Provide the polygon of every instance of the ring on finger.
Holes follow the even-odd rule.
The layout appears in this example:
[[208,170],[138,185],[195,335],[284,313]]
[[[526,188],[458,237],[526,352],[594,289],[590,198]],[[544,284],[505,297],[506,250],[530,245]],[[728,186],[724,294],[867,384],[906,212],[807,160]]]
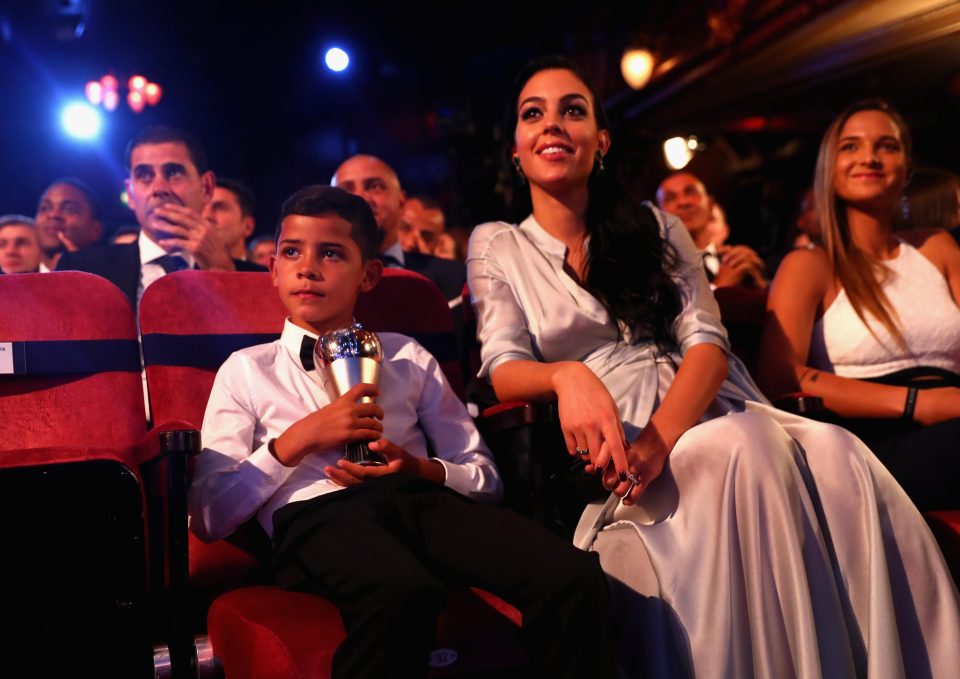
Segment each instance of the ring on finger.
[[575,450],[578,455],[582,457],[589,457],[589,450],[588,448],[584,448],[582,449],[576,446]]

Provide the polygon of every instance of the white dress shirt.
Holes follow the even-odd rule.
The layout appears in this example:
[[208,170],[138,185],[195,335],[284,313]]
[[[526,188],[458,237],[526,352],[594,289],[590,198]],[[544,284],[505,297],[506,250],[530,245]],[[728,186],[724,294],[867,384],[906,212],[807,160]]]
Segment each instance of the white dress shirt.
[[395,244],[380,254],[381,258],[388,258],[392,257],[396,262],[395,264],[392,262],[386,266],[389,268],[405,268],[405,255],[398,240]]
[[[282,506],[343,489],[326,476],[323,467],[332,466],[344,455],[342,446],[307,455],[296,467],[285,467],[270,452],[267,445],[302,418],[332,402],[316,373],[303,370],[299,357],[303,336],[316,337],[287,320],[280,340],[235,352],[226,360],[216,377],[204,417],[202,436],[204,448],[197,462],[189,495],[191,529],[205,541],[225,537],[255,514],[268,534],[272,534],[272,514]],[[379,333],[384,355],[381,367],[378,403],[385,411],[383,436],[413,455],[426,459],[429,445],[445,471],[445,485],[466,496],[483,501],[496,501],[503,495],[499,475],[487,449],[464,406],[447,383],[435,358],[413,339],[396,333]]]

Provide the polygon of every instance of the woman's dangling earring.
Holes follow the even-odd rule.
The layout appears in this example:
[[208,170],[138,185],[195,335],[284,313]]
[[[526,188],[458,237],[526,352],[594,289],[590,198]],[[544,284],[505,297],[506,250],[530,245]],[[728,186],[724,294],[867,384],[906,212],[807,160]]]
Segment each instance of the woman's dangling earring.
[[515,170],[518,176],[521,183],[526,183],[526,178],[521,167],[520,160],[518,155],[513,155],[512,160]]
[[603,154],[601,150],[597,148],[596,155],[596,161],[595,165],[596,169],[598,175],[604,172],[605,168],[603,162]]

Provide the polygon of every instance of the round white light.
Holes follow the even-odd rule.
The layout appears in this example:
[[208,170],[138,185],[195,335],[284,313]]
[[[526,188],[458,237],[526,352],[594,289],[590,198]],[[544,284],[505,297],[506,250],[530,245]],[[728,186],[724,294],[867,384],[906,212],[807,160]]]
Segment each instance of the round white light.
[[682,137],[674,137],[667,140],[663,143],[663,149],[666,161],[669,167],[675,170],[679,170],[686,166],[692,158],[693,152],[689,147],[686,139]]
[[342,72],[348,67],[350,59],[346,51],[338,47],[334,47],[327,50],[324,57],[326,66],[331,70],[335,72]]
[[99,134],[101,127],[101,118],[98,112],[91,106],[84,103],[74,102],[64,108],[61,118],[62,125],[66,133],[71,137],[82,140],[89,140],[94,138]]
[[638,90],[647,85],[652,75],[654,67],[654,57],[648,50],[642,49],[629,49],[624,52],[621,62],[621,69],[622,75],[626,83],[633,89]]

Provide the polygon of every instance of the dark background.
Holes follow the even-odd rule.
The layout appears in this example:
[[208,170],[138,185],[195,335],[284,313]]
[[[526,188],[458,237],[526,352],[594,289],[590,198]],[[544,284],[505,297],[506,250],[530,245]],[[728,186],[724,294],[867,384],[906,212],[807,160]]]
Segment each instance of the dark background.
[[[696,134],[704,146],[690,165],[727,209],[736,240],[761,244],[792,221],[799,193],[810,183],[819,136],[836,112],[858,97],[887,96],[914,126],[919,160],[957,169],[960,59],[960,3],[931,0],[815,1],[749,0],[546,3],[348,3],[179,1],[144,3],[115,0],[0,0],[0,211],[33,214],[40,192],[55,176],[75,175],[91,183],[105,200],[109,228],[134,220],[119,198],[123,181],[122,155],[127,139],[146,123],[166,122],[192,129],[205,142],[214,172],[247,181],[258,195],[258,232],[270,231],[281,200],[304,184],[328,181],[338,162],[357,151],[379,155],[395,166],[408,193],[431,193],[442,200],[450,223],[468,226],[503,216],[511,179],[500,163],[503,112],[514,75],[528,58],[553,51],[573,56],[598,87],[612,119],[614,145],[626,183],[648,198],[667,171],[659,145],[669,136]],[[111,72],[121,81],[121,106],[105,115],[105,131],[94,144],[68,140],[60,130],[59,112],[66,99],[82,98],[84,83]],[[620,56],[629,44],[643,44],[672,65],[638,93],[628,89],[619,73]],[[123,101],[126,79],[138,72],[164,87],[161,104],[134,115]],[[322,66],[324,48],[335,44],[347,49],[353,59],[347,72],[335,75]]]

